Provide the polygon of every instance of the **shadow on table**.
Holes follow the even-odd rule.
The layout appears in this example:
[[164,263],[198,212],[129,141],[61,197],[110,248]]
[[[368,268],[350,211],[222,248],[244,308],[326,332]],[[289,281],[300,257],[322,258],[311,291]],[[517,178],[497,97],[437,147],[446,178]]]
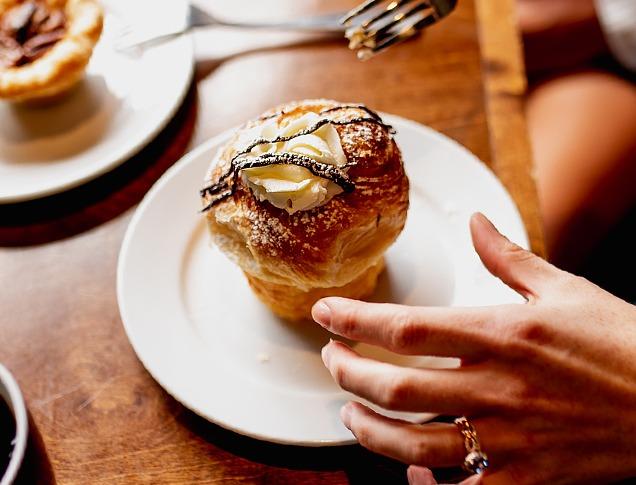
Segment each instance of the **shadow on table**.
[[351,484],[388,483],[395,484],[406,483],[406,466],[394,461],[371,453],[359,446],[323,447],[319,448],[283,445],[266,442],[243,436],[211,423],[195,414],[185,409],[177,418],[185,427],[211,444],[235,456],[267,466],[295,470],[334,472],[339,471],[345,472]]
[[161,175],[183,155],[188,146],[193,133],[197,115],[197,99],[196,84],[193,83],[182,105],[174,117],[156,138],[136,155],[112,171],[78,187],[59,194],[35,200],[20,203],[0,205],[0,246],[11,247],[39,245],[73,236],[98,226],[115,218],[139,202]]
[[29,412],[29,436],[24,460],[20,468],[18,475],[14,481],[14,485],[56,485],[56,478],[41,435],[32,418]]
[[[353,485],[366,485],[374,483],[406,484],[406,465],[396,461],[373,453],[357,445],[330,447],[307,447],[276,444],[258,440],[238,434],[211,423],[183,407],[181,412],[177,414],[177,420],[192,432],[212,445],[238,457],[267,466],[301,471],[334,472],[343,471],[347,477],[349,483]],[[462,478],[463,472],[459,469],[435,470],[437,480],[455,483]],[[175,402],[175,406],[181,406]]]

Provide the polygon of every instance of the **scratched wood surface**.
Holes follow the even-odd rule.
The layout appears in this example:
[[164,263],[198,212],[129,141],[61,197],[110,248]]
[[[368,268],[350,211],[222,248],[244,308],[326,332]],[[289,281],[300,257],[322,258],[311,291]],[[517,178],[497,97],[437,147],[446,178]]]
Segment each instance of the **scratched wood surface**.
[[[120,322],[115,293],[115,275],[118,250],[135,206],[158,177],[188,149],[275,104],[293,99],[320,97],[356,101],[427,124],[459,141],[492,167],[510,189],[527,223],[534,249],[543,252],[536,198],[520,99],[523,89],[520,55],[511,15],[500,16],[486,5],[491,0],[462,0],[456,12],[446,21],[427,32],[425,36],[371,62],[360,64],[339,41],[301,42],[286,46],[287,39],[258,38],[225,54],[198,61],[196,79],[182,108],[161,135],[135,158],[113,172],[78,189],[40,201],[0,207],[0,360],[13,371],[20,383],[59,484],[178,483],[279,484],[402,483],[405,469],[397,463],[372,456],[358,447],[309,450],[262,443],[227,432],[196,417],[168,396],[146,373],[130,347]],[[238,16],[269,17],[348,8],[354,1],[222,0],[209,3],[212,9]],[[230,48],[237,36],[222,30],[214,35]],[[496,0],[500,7],[510,10],[511,0]],[[480,26],[491,26],[486,34]]]

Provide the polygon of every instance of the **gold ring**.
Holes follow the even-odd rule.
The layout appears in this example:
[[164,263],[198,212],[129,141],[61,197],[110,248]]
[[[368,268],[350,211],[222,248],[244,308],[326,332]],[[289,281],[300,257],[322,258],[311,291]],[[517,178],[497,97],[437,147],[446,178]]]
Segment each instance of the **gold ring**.
[[454,422],[458,428],[464,439],[464,443],[467,454],[462,465],[465,470],[471,473],[477,474],[481,474],[489,467],[489,461],[487,456],[481,449],[477,433],[473,425],[468,420],[466,417],[458,417]]

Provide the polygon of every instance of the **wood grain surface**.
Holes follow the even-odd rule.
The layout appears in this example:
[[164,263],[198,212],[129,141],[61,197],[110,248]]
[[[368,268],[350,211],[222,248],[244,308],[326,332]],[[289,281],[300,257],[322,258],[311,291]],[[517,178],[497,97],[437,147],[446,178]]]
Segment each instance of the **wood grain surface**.
[[491,162],[493,170],[504,183],[517,203],[528,232],[531,246],[534,252],[546,258],[546,253],[534,175],[531,161],[531,149],[527,135],[524,107],[527,82],[524,70],[521,42],[515,24],[514,3],[507,0],[482,0],[476,2],[478,16],[484,90],[492,157]]
[[[158,177],[188,149],[276,104],[294,99],[321,97],[363,102],[378,110],[394,113],[426,124],[459,141],[493,168],[510,190],[525,219],[534,248],[541,252],[543,247],[520,97],[524,88],[518,42],[510,13],[511,0],[496,0],[504,15],[488,7],[492,0],[461,0],[456,13],[420,38],[370,62],[358,63],[342,41],[248,34],[238,42],[236,34],[224,30],[199,36],[198,52],[217,45],[228,48],[225,52],[198,59],[196,81],[176,117],[154,142],[126,164],[99,179],[67,193],[34,202],[0,207],[0,360],[12,370],[20,383],[59,484],[177,483],[276,484],[404,483],[404,466],[354,447],[308,450],[258,442],[221,429],[198,418],[168,396],[146,372],[131,349],[122,327],[116,300],[115,273],[119,247],[135,206]],[[228,15],[261,17],[290,16],[322,10],[344,10],[356,1],[225,1],[208,2],[211,9]],[[484,54],[480,51],[480,22]]]

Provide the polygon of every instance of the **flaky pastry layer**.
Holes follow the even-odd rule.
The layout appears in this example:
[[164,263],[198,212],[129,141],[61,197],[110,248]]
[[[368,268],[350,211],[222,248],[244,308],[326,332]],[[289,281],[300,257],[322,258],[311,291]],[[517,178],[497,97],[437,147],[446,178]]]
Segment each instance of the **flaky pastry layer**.
[[250,286],[258,298],[272,310],[278,316],[291,321],[311,320],[311,309],[318,300],[325,297],[334,296],[356,299],[364,299],[372,294],[376,286],[379,276],[384,268],[384,261],[382,257],[377,263],[371,266],[355,279],[342,287],[322,288],[316,288],[306,291],[300,290],[294,286],[284,285],[264,281],[245,273]]
[[[397,145],[386,127],[368,121],[335,127],[348,162],[353,163],[347,173],[356,186],[352,192],[338,194],[323,205],[310,210],[289,214],[265,201],[259,201],[239,177],[237,189],[232,196],[213,206],[207,212],[207,219],[214,243],[244,270],[257,294],[279,314],[289,317],[308,316],[308,301],[314,302],[318,294],[324,296],[357,280],[363,289],[347,296],[360,297],[372,290],[379,271],[373,273],[387,248],[393,243],[404,227],[409,202],[408,195],[409,186]],[[331,100],[309,100],[279,106],[256,120],[247,123],[215,157],[207,177],[207,183],[215,183],[228,168],[235,154],[245,148],[247,131],[274,117],[281,127],[311,111],[317,113],[342,105]],[[354,107],[328,113],[328,117],[341,122],[369,116],[364,110]],[[210,203],[210,196],[204,196],[204,205]],[[374,276],[365,279],[365,274]]]

